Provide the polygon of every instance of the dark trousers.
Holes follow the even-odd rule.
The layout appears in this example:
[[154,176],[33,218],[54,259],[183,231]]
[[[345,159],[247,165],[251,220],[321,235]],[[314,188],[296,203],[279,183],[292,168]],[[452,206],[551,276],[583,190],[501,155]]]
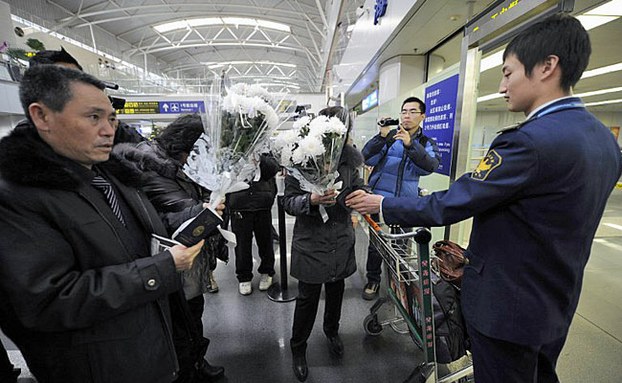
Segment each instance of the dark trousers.
[[[381,271],[382,259],[375,246],[370,242],[368,246],[368,250],[366,266],[366,276],[369,283],[375,282],[376,283],[380,283],[381,279]],[[371,214],[370,216],[375,222],[379,221],[379,214]],[[369,231],[373,230],[370,226]],[[371,238],[371,232],[370,235]]]
[[170,299],[170,304],[173,329],[173,339],[180,369],[176,383],[187,383],[194,381],[196,373],[196,364],[202,361],[210,341],[202,336],[203,332],[202,316],[204,308],[204,295],[200,295],[184,302],[180,299]]
[[555,383],[559,382],[555,369],[558,357],[566,340],[566,336],[549,343],[535,346],[531,345],[521,345],[489,337],[480,333],[467,323],[467,330],[470,337],[473,360],[475,383]]
[[[296,302],[293,327],[292,332],[291,345],[294,349],[306,346],[306,343],[312,331],[317,313],[322,288],[322,284],[311,284],[299,281],[298,286],[298,294]],[[325,307],[323,327],[324,333],[328,336],[334,336],[338,334],[345,283],[343,279],[337,281],[324,284],[325,288]]]
[[235,249],[236,262],[235,260],[237,278],[239,282],[247,282],[252,280],[253,275],[252,268],[253,264],[252,247],[253,232],[254,233],[258,248],[259,257],[261,261],[258,270],[259,274],[267,274],[271,276],[275,274],[274,266],[275,258],[272,237],[272,219],[270,210],[261,210],[257,211],[238,211],[232,212],[231,220],[232,230],[235,234],[237,239],[237,245]]

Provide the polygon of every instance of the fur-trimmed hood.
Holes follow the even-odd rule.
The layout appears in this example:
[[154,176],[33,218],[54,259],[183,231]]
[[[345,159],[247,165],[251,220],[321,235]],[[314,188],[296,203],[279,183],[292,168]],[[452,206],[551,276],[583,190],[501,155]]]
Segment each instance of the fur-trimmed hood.
[[[61,156],[54,152],[51,147],[40,138],[33,124],[27,121],[23,121],[18,124],[10,134],[0,140],[0,176],[9,181],[28,186],[66,190],[76,190],[84,182],[80,175],[74,170],[76,164],[71,160]],[[128,167],[111,156],[110,160],[98,165],[103,170],[118,178],[123,183],[130,186],[138,186],[138,173],[132,167]]]
[[341,154],[340,163],[341,165],[345,165],[354,168],[360,167],[364,163],[364,159],[360,151],[356,148],[349,144],[345,144]]
[[115,145],[113,149],[112,155],[126,166],[131,167],[142,173],[150,172],[154,172],[163,177],[170,179],[175,179],[182,164],[178,161],[167,156],[155,143],[149,142],[142,142],[138,144],[124,143]]

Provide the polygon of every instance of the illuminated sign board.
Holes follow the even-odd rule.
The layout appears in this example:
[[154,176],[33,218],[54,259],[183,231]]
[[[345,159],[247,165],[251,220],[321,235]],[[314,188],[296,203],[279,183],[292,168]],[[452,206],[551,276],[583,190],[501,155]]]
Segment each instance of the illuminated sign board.
[[117,114],[185,114],[200,113],[205,111],[204,102],[202,101],[126,101],[124,109],[117,110]]
[[426,115],[425,121],[423,127],[424,134],[436,141],[440,155],[440,164],[437,173],[446,175],[450,175],[452,154],[453,150],[453,140],[455,119],[456,103],[458,91],[459,74],[453,76],[426,87],[425,93]]
[[365,111],[377,105],[378,101],[378,91],[376,90],[375,89],[372,93],[365,97],[362,101],[362,111]]
[[117,114],[159,114],[159,101],[126,101],[125,105],[123,109],[117,110]]
[[492,10],[487,14],[480,19],[475,23],[467,28],[467,34],[479,31],[481,26],[485,24],[489,21],[494,20],[498,17],[507,13],[514,10],[514,9],[519,10],[518,6],[521,0],[514,0],[505,4],[501,4]]

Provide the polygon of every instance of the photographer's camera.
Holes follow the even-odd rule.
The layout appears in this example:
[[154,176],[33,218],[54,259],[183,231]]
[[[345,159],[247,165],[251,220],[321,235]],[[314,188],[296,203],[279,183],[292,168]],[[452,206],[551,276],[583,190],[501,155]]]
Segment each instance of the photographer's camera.
[[399,121],[398,119],[386,118],[378,121],[378,125],[381,127],[399,125]]

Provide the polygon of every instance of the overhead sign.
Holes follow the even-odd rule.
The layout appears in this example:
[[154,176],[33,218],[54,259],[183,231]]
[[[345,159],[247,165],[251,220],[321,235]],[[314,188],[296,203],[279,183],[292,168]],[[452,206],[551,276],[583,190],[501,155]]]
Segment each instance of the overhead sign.
[[205,111],[204,102],[202,101],[126,101],[124,108],[116,111],[119,114],[185,114],[200,113]]
[[437,173],[450,176],[455,118],[456,105],[459,75],[457,74],[453,76],[427,87],[425,91],[426,116],[423,128],[424,134],[429,137],[434,139],[437,143],[441,158]]
[[205,110],[203,101],[170,101],[164,102],[160,101],[160,113],[165,114],[180,114],[197,113],[204,112]]
[[384,16],[386,13],[387,8],[388,4],[388,0],[376,0],[375,7],[374,5],[375,10],[374,19],[374,25],[378,24],[380,18]]
[[378,90],[374,90],[372,93],[365,97],[362,101],[362,111],[365,111],[377,105],[378,101]]
[[126,101],[123,109],[117,110],[117,114],[159,114],[159,101]]

